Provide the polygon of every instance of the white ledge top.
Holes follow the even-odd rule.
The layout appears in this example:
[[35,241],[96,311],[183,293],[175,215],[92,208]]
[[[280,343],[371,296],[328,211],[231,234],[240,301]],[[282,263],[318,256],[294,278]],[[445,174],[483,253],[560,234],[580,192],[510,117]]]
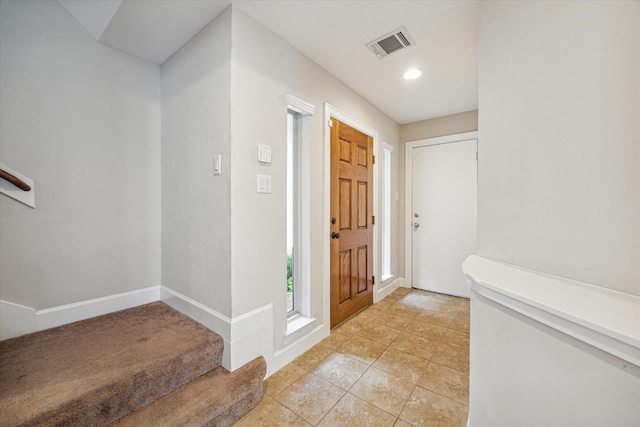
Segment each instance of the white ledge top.
[[630,362],[640,366],[640,297],[585,283],[523,268],[473,255],[467,258],[461,267],[468,278],[473,290],[488,298],[545,324]]

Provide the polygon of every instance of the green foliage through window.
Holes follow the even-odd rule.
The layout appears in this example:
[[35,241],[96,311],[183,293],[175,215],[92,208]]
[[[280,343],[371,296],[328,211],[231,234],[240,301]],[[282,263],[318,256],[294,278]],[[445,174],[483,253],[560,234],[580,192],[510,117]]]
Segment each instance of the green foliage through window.
[[293,290],[293,256],[294,255],[291,254],[287,255],[287,292],[292,294]]

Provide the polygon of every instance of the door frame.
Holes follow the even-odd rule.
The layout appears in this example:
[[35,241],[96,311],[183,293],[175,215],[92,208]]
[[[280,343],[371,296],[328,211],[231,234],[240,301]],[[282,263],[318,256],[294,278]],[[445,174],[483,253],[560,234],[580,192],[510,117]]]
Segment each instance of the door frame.
[[479,151],[478,131],[468,132],[431,138],[423,139],[405,143],[405,278],[407,286],[412,287],[413,237],[412,230],[413,219],[412,215],[413,211],[412,188],[413,175],[412,164],[412,152],[414,148],[458,142],[467,140],[476,139],[478,153]]
[[[327,336],[330,332],[330,282],[331,278],[330,263],[330,223],[331,215],[330,211],[331,179],[331,144],[330,119],[334,118],[372,137],[373,141],[373,154],[378,156],[378,131],[364,124],[338,109],[327,103],[324,103],[323,169],[323,202],[322,219],[323,223],[322,230],[322,264],[323,302],[324,328]],[[380,277],[378,270],[379,261],[378,246],[378,226],[373,224],[373,275],[378,278],[373,286],[373,303],[377,302],[376,291],[379,285]],[[379,218],[378,207],[378,161],[373,166],[373,215]]]

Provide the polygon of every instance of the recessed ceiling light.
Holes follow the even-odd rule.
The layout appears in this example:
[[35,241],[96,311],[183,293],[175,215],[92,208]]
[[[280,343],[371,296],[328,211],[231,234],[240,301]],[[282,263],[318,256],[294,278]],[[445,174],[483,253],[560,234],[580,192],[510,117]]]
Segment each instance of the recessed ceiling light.
[[420,70],[416,69],[411,69],[407,71],[403,74],[404,79],[410,80],[415,79],[421,76],[422,74],[422,72]]

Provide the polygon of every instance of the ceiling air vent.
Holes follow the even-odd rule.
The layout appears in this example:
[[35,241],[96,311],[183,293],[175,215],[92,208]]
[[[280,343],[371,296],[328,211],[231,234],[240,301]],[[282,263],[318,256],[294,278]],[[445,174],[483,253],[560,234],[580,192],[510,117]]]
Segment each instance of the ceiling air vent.
[[405,28],[400,28],[371,42],[365,45],[380,59],[383,59],[390,55],[412,46],[415,45]]

